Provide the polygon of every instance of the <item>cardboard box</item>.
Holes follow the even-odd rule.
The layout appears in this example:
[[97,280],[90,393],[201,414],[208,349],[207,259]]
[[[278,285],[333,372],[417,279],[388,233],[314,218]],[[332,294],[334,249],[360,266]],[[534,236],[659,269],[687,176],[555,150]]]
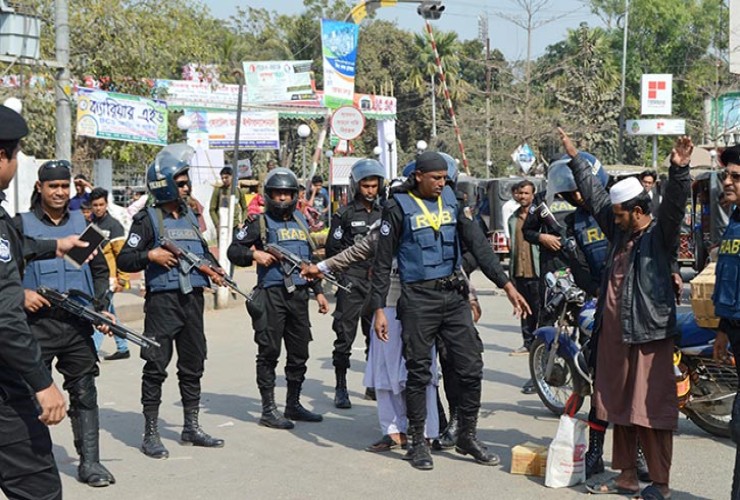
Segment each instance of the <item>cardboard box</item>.
[[714,305],[712,301],[712,296],[715,284],[715,273],[716,263],[712,262],[690,282],[691,286],[691,303],[697,325],[704,328],[717,328],[719,324],[719,318],[715,316],[714,309]]
[[530,443],[526,443],[512,447],[512,457],[511,474],[520,474],[545,477],[547,457],[548,452],[547,447]]

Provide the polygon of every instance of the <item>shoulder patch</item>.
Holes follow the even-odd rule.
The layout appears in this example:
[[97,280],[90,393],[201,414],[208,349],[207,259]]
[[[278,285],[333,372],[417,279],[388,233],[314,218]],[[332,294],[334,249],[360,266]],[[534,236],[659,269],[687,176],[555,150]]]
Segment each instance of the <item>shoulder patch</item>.
[[534,214],[536,209],[536,207],[534,203],[530,206],[530,207],[528,211],[529,214]]
[[239,230],[236,235],[236,238],[239,240],[243,240],[247,235],[247,225],[246,225],[239,229]]
[[386,236],[390,235],[391,231],[391,225],[389,221],[383,221],[380,228],[380,232],[382,236]]
[[473,220],[473,215],[472,211],[470,207],[465,207],[463,210],[464,216],[470,220]]
[[140,221],[148,216],[147,208],[145,207],[144,207],[136,213],[133,217],[133,221]]
[[9,263],[12,257],[10,249],[10,244],[9,240],[0,238],[0,262]]
[[128,238],[127,245],[133,248],[137,247],[141,240],[141,236],[135,233],[131,233]]
[[341,226],[340,226],[338,227],[337,227],[333,234],[333,238],[337,240],[341,240],[343,236],[343,230]]

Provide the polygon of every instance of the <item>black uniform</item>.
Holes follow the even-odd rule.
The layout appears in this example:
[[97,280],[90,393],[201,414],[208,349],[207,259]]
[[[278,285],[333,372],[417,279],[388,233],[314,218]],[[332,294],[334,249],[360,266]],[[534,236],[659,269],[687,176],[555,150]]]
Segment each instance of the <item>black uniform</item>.
[[[39,419],[34,393],[49,387],[53,381],[49,370],[42,361],[41,349],[29,329],[23,307],[24,295],[21,280],[24,254],[41,258],[51,258],[55,254],[56,240],[25,240],[13,225],[7,213],[0,206],[0,322],[3,326],[0,338],[0,488],[8,498],[37,499],[62,499],[62,487],[52,450],[52,443],[48,428]],[[5,195],[0,190],[0,202],[5,201]]]
[[[99,373],[98,360],[92,336],[93,328],[90,323],[61,309],[45,307],[35,312],[27,312],[29,327],[41,346],[43,360],[50,371],[52,362],[56,359],[55,367],[64,377],[63,387],[69,394],[70,404],[68,413],[73,432],[75,448],[80,457],[77,479],[92,486],[107,486],[115,483],[115,477],[100,463],[99,444],[99,413],[95,378]],[[96,298],[95,307],[99,310],[106,310],[108,306],[109,269],[103,254],[99,253],[79,270],[72,269],[60,259],[27,259],[29,266],[25,273],[24,287],[35,290],[38,285],[54,286],[54,283],[62,283],[64,287],[81,288]],[[30,213],[16,215],[13,221],[19,231],[25,234],[56,237],[81,231],[85,223],[79,213],[66,210],[59,222],[55,223],[43,210],[39,199],[33,204]]]
[[[93,328],[90,323],[59,309],[44,308],[34,313],[27,312],[29,326],[40,344],[44,362],[50,369],[53,359],[57,359],[55,366],[64,378],[63,388],[70,394],[70,409],[97,410],[97,397],[94,380],[99,374],[98,360],[92,337]],[[98,253],[89,263],[97,306],[101,310],[107,310],[108,305],[107,294],[110,274],[108,266],[102,253]],[[31,213],[46,226],[52,227],[56,225],[43,210],[39,202],[31,208]],[[18,231],[23,233],[23,221],[20,215],[13,217],[13,223]],[[59,223],[64,224],[70,216],[68,210]],[[26,255],[26,261],[41,259]]]
[[[299,284],[291,294],[284,286],[265,287],[264,280],[259,280],[255,294],[256,302],[264,305],[265,322],[252,320],[255,331],[255,341],[258,345],[257,366],[257,382],[260,389],[275,388],[275,368],[280,355],[281,341],[285,342],[287,357],[285,369],[286,378],[289,382],[304,383],[308,355],[308,344],[312,340],[308,310],[309,288],[313,289],[315,294],[323,293],[321,281],[314,281],[309,284]],[[257,250],[264,250],[264,244],[261,236],[260,221],[263,215],[246,220],[244,228],[238,231],[228,251],[228,259],[237,266],[251,267],[253,261],[252,245]],[[299,230],[305,233],[306,246],[310,237],[307,231]]]
[[[258,347],[256,364],[257,382],[262,401],[262,416],[259,422],[263,426],[282,429],[294,428],[291,420],[319,422],[324,418],[320,415],[309,411],[300,404],[300,395],[306,372],[306,363],[309,357],[309,344],[312,339],[308,309],[309,287],[318,295],[323,293],[320,281],[306,282],[299,274],[299,268],[289,272],[290,263],[278,262],[267,267],[257,265],[258,283],[253,295],[253,301],[247,304],[252,321],[255,342]],[[265,245],[269,243],[278,244],[304,259],[311,258],[312,246],[305,219],[299,212],[293,211],[289,218],[274,217],[268,212],[247,220],[242,228],[237,231],[228,251],[229,261],[240,266],[250,266],[253,262],[253,248],[264,251]],[[278,414],[274,398],[275,371],[280,355],[282,341],[287,351],[285,373],[288,387],[284,417]]]
[[[455,273],[444,278],[410,283],[404,282],[402,273],[402,292],[397,307],[399,319],[402,323],[402,333],[408,377],[406,388],[407,412],[412,443],[410,450],[412,465],[421,468],[430,468],[432,458],[423,449],[423,427],[426,416],[425,391],[431,377],[431,347],[437,337],[442,337],[453,360],[453,365],[458,377],[460,390],[458,408],[460,414],[461,428],[457,443],[459,450],[470,453],[481,463],[498,464],[498,458],[487,453],[474,436],[480,403],[483,362],[482,358],[483,344],[473,325],[469,304],[459,274]],[[392,261],[401,248],[402,238],[407,238],[406,215],[395,198],[386,205],[383,213],[380,237],[374,265],[372,303],[374,309],[384,308],[389,287]],[[501,288],[509,281],[479,226],[458,209],[456,227],[456,246],[461,239],[474,255],[485,275]]]
[[[156,339],[162,346],[156,350],[142,350],[142,358],[146,360],[143,371],[141,401],[145,415],[157,413],[161,403],[162,385],[167,377],[167,369],[175,348],[178,355],[177,372],[183,409],[197,409],[200,403],[201,383],[207,351],[203,317],[204,304],[203,286],[194,287],[191,293],[183,294],[181,290],[153,291],[148,281],[145,301],[145,333]],[[128,239],[117,259],[117,265],[123,272],[138,272],[149,266],[148,252],[155,248],[155,229],[146,208],[135,215]],[[180,217],[184,217],[188,208],[181,203]],[[217,264],[203,244],[205,255]],[[163,218],[173,218],[172,214],[164,214]]]
[[[356,336],[358,319],[361,319],[361,324],[367,347],[369,343],[369,338],[373,312],[369,307],[370,291],[370,276],[371,262],[365,261],[352,264],[342,277],[346,284],[351,284],[351,294],[339,289],[332,327],[336,335],[333,354],[333,367],[346,371],[350,366],[351,349]],[[373,203],[369,212],[361,201],[356,199],[333,217],[325,249],[327,257],[331,257],[348,248],[367,234],[368,228],[380,218],[382,213],[380,205]]]
[[[535,212],[536,208],[546,199],[546,190],[536,194],[526,219],[522,227],[523,237],[531,244],[537,244],[540,248],[540,273],[539,290],[540,304],[544,305],[545,281],[546,274],[563,268],[568,267],[568,258],[561,251],[552,252],[539,243],[539,234],[549,234],[557,236],[564,236],[558,230],[547,226]],[[576,208],[562,200],[556,200],[549,206],[550,210],[562,227],[566,227],[565,217]],[[546,324],[552,324],[550,320],[543,317],[544,307],[541,307],[537,326],[542,326]]]
[[[464,391],[460,398],[460,410],[466,414],[476,414],[480,406],[480,392],[482,372],[482,342],[475,332],[467,297],[458,290],[441,290],[404,284],[399,306],[403,323],[404,341],[409,347],[404,347],[405,353],[421,351],[429,355],[431,346],[416,345],[417,341],[431,342],[440,334],[450,349],[454,349],[455,368]],[[372,304],[374,309],[386,307],[385,299],[390,285],[390,273],[392,260],[397,251],[403,226],[403,213],[395,201],[390,200],[384,212],[383,222],[390,222],[390,235],[379,239],[374,267]],[[482,272],[500,288],[510,282],[496,255],[492,252],[485,236],[478,225],[471,220],[460,210],[457,223],[458,235],[476,259]],[[431,361],[429,365],[415,369],[419,376],[418,387],[412,387],[411,376],[407,384],[407,393],[411,396],[408,411],[409,419],[425,418],[425,389],[429,381]]]

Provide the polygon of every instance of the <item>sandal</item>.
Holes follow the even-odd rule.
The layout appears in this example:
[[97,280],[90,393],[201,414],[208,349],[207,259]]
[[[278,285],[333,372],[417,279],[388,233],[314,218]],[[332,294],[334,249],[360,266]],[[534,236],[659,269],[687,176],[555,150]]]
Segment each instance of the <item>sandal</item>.
[[648,500],[667,500],[671,498],[671,495],[664,496],[661,491],[657,486],[653,485],[649,485],[640,492],[639,496],[635,497],[636,498]]
[[384,435],[380,440],[365,448],[365,451],[376,453],[387,452],[399,447],[399,443],[395,442],[389,435]]
[[615,476],[607,480],[590,484],[586,484],[586,489],[589,493],[596,494],[610,494],[633,495],[638,494],[640,488],[632,490],[634,489],[623,488],[617,485],[616,480],[616,476]]

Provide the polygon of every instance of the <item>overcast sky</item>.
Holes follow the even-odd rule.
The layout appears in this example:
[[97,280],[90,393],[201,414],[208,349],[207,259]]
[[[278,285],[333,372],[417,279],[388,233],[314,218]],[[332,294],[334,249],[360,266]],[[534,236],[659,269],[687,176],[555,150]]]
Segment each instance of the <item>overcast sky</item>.
[[[525,31],[501,16],[522,17],[524,13],[512,0],[445,0],[446,10],[440,20],[434,22],[435,26],[445,30],[455,30],[463,41],[478,37],[478,17],[487,13],[492,50],[498,47],[509,60],[522,59],[526,54],[527,39]],[[563,39],[568,29],[577,28],[581,22],[586,21],[593,27],[601,24],[598,18],[592,15],[582,0],[551,0],[536,20],[543,21],[553,19],[553,21],[535,30],[533,38],[533,58],[541,55],[547,46]],[[263,8],[287,14],[300,13],[303,9],[303,0],[202,0],[217,17],[226,18],[236,13],[236,6]],[[397,6],[378,9],[378,18],[394,21],[402,28],[417,32],[423,30],[423,22],[416,12],[416,4],[398,4]]]

